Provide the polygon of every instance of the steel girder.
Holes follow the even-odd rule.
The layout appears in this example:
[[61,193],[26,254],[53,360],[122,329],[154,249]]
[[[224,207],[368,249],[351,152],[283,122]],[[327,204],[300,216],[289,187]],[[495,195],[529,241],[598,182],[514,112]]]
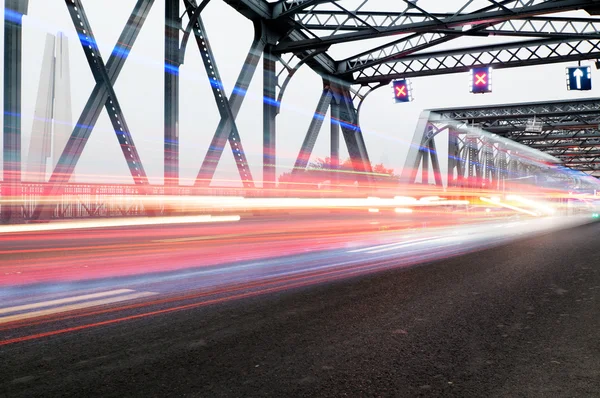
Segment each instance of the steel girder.
[[180,10],[180,1],[165,1],[165,34],[164,57],[165,61],[164,76],[164,151],[163,155],[164,161],[164,185],[175,186],[179,185],[179,133],[178,129],[179,123],[179,76],[181,60],[180,53],[180,33],[181,29]]
[[[293,53],[304,59],[311,51],[320,50],[319,54],[306,63],[323,76],[337,76],[350,83],[388,82],[394,78],[424,76],[465,71],[474,66],[490,64],[497,68],[515,67],[556,62],[599,58],[600,18],[568,18],[549,14],[580,9],[596,11],[595,2],[587,0],[465,0],[462,6],[452,12],[435,12],[412,0],[403,0],[390,5],[388,9],[369,10],[370,1],[364,0],[350,8],[341,0],[283,0],[272,2],[261,0],[223,0],[251,19],[261,19],[278,37],[272,53]],[[500,36],[535,39],[525,43],[504,43],[496,46],[465,48],[451,52],[444,51],[422,52],[427,49],[432,49],[457,38],[471,36]],[[327,51],[332,45],[388,36],[400,36],[398,40],[340,60],[334,60]],[[397,4],[404,4],[403,10]]]
[[[570,18],[558,17],[532,17],[520,19],[510,19],[483,29],[478,35],[484,36],[491,35],[512,35],[517,33],[525,35],[533,34],[537,36],[549,36],[560,35],[564,37],[578,38],[582,35],[597,33],[599,20],[592,18]],[[365,31],[392,26],[403,13],[368,11],[360,11],[353,14],[367,23],[363,26],[348,23],[352,21],[348,16],[348,12],[336,10],[328,11],[314,10],[309,15],[316,20],[303,23],[304,28],[316,31],[338,32],[343,31]],[[448,34],[462,34],[469,35],[469,30],[456,29],[449,29],[441,27],[434,30]],[[455,14],[431,14],[440,19],[449,19]],[[413,13],[405,13],[404,16],[411,19],[418,18],[421,14]]]
[[[250,20],[263,22],[271,34],[275,37],[275,42],[284,39],[294,41],[302,41],[308,39],[307,31],[298,26],[293,17],[293,13],[289,15],[285,14],[278,18],[274,18],[275,9],[278,7],[277,3],[269,3],[264,0],[222,0],[224,1]],[[336,70],[336,63],[332,57],[325,53],[321,52],[307,61],[307,64],[318,73],[322,75],[333,74]],[[308,50],[295,52],[301,59],[315,51]]]
[[[475,124],[487,131],[503,136],[520,143],[545,152],[563,161],[565,165],[581,171],[590,171],[589,164],[593,164],[598,160],[597,156],[600,152],[600,100],[593,98],[577,101],[561,101],[488,106],[472,108],[439,109],[430,111],[438,114],[440,119],[458,121],[470,124]],[[534,119],[541,124],[542,132],[526,132],[527,124]]]
[[429,32],[411,34],[400,39],[341,61],[338,66],[339,72],[352,73],[380,64],[393,61],[421,50],[432,47],[460,36],[488,36],[533,37],[551,39],[559,39],[567,41],[576,41],[600,38],[600,20],[588,18],[540,17],[533,17],[528,19],[508,20],[495,24],[480,25],[465,31],[446,29],[439,29]]
[[[6,196],[10,199],[20,195],[21,171],[21,118],[22,34],[22,17],[28,10],[28,1],[14,0],[6,0],[4,14],[4,115],[3,138],[3,180],[7,186]],[[18,205],[13,205],[5,202],[2,206],[2,212],[0,216],[2,222],[19,222],[21,212]]]
[[473,47],[468,48],[415,54],[404,57],[392,63],[382,63],[362,69],[356,74],[354,81],[360,84],[407,77],[428,76],[469,71],[473,67],[485,65],[498,69],[503,68],[529,66],[600,58],[600,39],[583,40],[571,42],[555,39],[548,40],[542,39],[514,43],[509,45],[505,44]]
[[[337,34],[340,30],[334,30],[329,36],[312,38],[307,40],[282,43],[275,49],[282,52],[299,51],[341,43],[394,35],[419,32],[426,32],[442,28],[446,29],[461,28],[465,25],[495,23],[510,19],[515,19],[551,13],[580,9],[590,5],[590,1],[582,0],[533,0],[525,2],[518,0],[507,0],[500,2],[489,2],[490,5],[473,12],[465,13],[459,12],[440,18],[409,1],[405,1],[406,5],[404,11],[392,16],[383,16],[384,24],[373,23],[377,18],[382,18],[381,14],[372,14],[372,21],[368,21],[369,16],[356,14],[367,2],[362,2],[358,10],[346,10],[339,2],[331,2],[330,7],[324,11],[337,10],[345,12],[345,18],[343,24],[349,24],[362,28],[354,32]],[[335,15],[319,14],[314,14],[317,6],[312,10],[296,14],[295,18],[297,23],[304,28],[312,22],[323,24],[323,20],[336,20]]]
[[[468,120],[478,123],[486,123],[486,128],[492,128],[500,126],[508,120],[524,120],[533,116],[540,117],[572,117],[577,120],[589,120],[587,116],[600,115],[600,99],[593,98],[578,100],[568,100],[541,102],[507,104],[457,108],[437,109],[432,110],[432,112],[439,113],[442,117],[457,120]],[[585,116],[587,119],[580,119]]]
[[[276,119],[281,101],[277,99],[278,78],[277,69],[277,59],[272,53],[272,46],[269,45],[264,48],[263,55],[263,187],[274,188],[277,186],[276,147]],[[284,94],[282,89],[279,94]]]
[[282,17],[288,15],[296,14],[301,11],[309,7],[314,6],[318,4],[328,3],[332,0],[279,0],[275,5],[272,12],[273,18],[277,18]]
[[354,105],[351,92],[348,84],[333,81],[332,87],[338,101],[339,108],[335,111],[339,119],[343,137],[345,142],[355,171],[360,173],[359,176],[364,183],[370,182],[372,170],[371,164],[361,128],[360,128],[357,108]]

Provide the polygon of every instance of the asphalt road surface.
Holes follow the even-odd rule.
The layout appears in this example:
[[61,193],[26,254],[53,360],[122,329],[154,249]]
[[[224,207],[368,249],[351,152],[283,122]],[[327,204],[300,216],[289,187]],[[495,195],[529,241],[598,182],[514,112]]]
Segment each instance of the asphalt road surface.
[[[286,289],[202,306],[184,306],[178,311],[161,311],[167,304],[155,304],[156,315],[136,317],[136,308],[129,309],[122,322],[102,322],[104,315],[88,315],[85,322],[98,321],[95,327],[77,329],[85,321],[79,318],[60,320],[62,326],[73,331],[0,345],[0,396],[13,397],[60,396],[171,397],[344,397],[380,396],[533,397],[600,397],[600,224],[596,223],[548,234],[412,268],[402,268],[309,286]],[[30,325],[27,333],[42,332],[48,325]]]

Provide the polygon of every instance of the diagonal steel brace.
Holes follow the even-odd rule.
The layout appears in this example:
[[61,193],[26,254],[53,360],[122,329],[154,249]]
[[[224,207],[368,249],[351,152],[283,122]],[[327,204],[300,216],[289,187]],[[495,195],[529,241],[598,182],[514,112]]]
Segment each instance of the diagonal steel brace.
[[[104,105],[111,115],[112,107],[110,96],[112,90],[112,86],[116,81],[123,67],[128,55],[155,0],[138,0],[114,48],[104,69],[103,79],[97,82],[82,112],[67,144],[49,181],[50,185],[45,192],[46,196],[54,197],[60,193],[64,184],[68,182],[81,155],[89,137],[102,110]],[[40,204],[35,210],[32,219],[47,218],[52,210],[51,205]],[[135,151],[132,141],[128,141],[129,145],[122,146],[123,151]],[[134,179],[137,184],[147,180],[141,168],[142,174]],[[96,42],[89,39],[87,45],[94,47]],[[117,134],[120,141],[124,141],[122,134]],[[73,7],[74,3],[67,1],[67,6]],[[94,62],[95,56],[92,56],[92,64],[96,65],[98,61]],[[77,11],[83,12],[79,5]]]
[[[251,67],[246,72],[242,69],[240,77],[242,79],[241,86],[236,85],[232,98],[228,100],[224,91],[222,81],[213,52],[211,48],[201,16],[194,13],[197,3],[193,0],[185,0],[188,16],[196,19],[193,29],[197,44],[208,75],[221,118],[221,121],[212,141],[197,177],[195,186],[209,185],[215,172],[226,142],[229,139],[239,173],[245,188],[254,188],[254,183],[235,121],[236,116],[257,64],[260,57],[254,48],[251,49],[249,55]],[[262,40],[256,41],[253,44],[261,45]],[[233,109],[234,103],[236,107],[235,115]]]
[[318,103],[313,117],[294,166],[292,173],[292,177],[305,170],[307,166],[319,133],[329,107],[333,98],[329,83],[324,83],[323,91]]

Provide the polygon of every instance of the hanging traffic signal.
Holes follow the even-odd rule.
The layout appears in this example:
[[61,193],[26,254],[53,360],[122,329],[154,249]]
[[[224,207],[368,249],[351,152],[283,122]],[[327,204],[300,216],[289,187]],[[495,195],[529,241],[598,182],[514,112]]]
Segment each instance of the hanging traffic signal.
[[471,69],[470,74],[471,77],[470,82],[470,93],[487,93],[492,92],[492,67],[479,67]]
[[394,96],[396,103],[403,102],[408,102],[412,101],[412,90],[411,85],[409,81],[405,79],[401,80],[397,80],[393,82]]

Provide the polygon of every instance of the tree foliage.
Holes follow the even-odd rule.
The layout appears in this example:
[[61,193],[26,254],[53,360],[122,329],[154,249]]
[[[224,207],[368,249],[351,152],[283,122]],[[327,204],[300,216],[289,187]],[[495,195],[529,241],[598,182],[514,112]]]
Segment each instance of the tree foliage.
[[[323,158],[318,158],[308,164],[306,170],[298,170],[294,179],[291,172],[286,172],[280,175],[279,180],[280,183],[287,183],[294,182],[301,183],[305,185],[313,185],[317,186],[327,182],[331,183],[335,181],[346,184],[356,182],[359,178],[360,174],[355,171],[350,157],[340,163],[338,167],[333,167],[330,156]],[[371,164],[372,171],[371,175],[371,179],[376,182],[385,182],[390,183],[397,182],[399,178],[394,172],[394,169],[387,167],[381,163],[377,164]]]

